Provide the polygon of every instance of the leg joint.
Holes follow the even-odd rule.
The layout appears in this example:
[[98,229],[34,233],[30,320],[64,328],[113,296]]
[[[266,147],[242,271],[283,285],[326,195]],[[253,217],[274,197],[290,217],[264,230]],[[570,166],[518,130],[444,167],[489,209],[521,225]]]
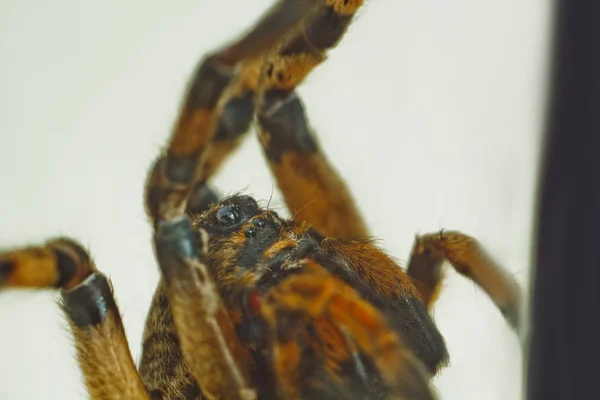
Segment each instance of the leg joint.
[[258,118],[261,126],[261,139],[267,156],[271,161],[280,162],[282,154],[286,152],[294,152],[302,154],[308,154],[318,152],[318,146],[313,134],[309,126],[304,107],[298,96],[294,92],[290,93],[283,91],[270,91],[265,94],[263,104]]
[[110,285],[106,277],[99,272],[95,272],[82,282],[72,289],[63,291],[62,295],[63,307],[67,315],[74,325],[81,328],[91,326],[95,326],[101,324],[109,312],[117,310]]

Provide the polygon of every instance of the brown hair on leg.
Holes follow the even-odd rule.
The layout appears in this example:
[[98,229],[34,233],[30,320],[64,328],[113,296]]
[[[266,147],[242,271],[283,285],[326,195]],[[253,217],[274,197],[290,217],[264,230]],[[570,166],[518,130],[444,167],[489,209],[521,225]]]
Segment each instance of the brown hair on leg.
[[325,60],[327,51],[337,46],[363,1],[339,1],[327,0],[301,27],[298,32],[265,59],[257,106],[259,126],[259,137],[272,172],[284,196],[288,208],[296,220],[308,222],[324,236],[347,238],[367,237],[368,233],[366,225],[344,181],[320,150],[314,134],[310,128],[302,103],[294,90],[316,66]]
[[82,372],[89,395],[93,400],[144,400],[149,398],[135,367],[126,338],[118,308],[116,304],[109,280],[97,270],[87,251],[79,243],[67,238],[59,238],[48,242],[43,246],[31,246],[6,252],[0,254],[0,288],[60,288],[62,299],[61,304],[72,330],[77,351],[77,359]]
[[384,315],[371,304],[363,299],[354,289],[327,272],[318,264],[306,265],[307,272],[290,277],[266,293],[261,303],[261,313],[268,322],[274,339],[273,354],[275,367],[280,379],[281,389],[285,398],[344,398],[348,399],[387,398],[435,399],[429,388],[429,375],[421,363],[404,344],[397,332],[388,323]]
[[248,356],[237,340],[230,318],[210,276],[210,267],[202,247],[206,240],[193,230],[189,217],[185,214],[188,199],[198,184],[202,184],[231,150],[230,141],[220,148],[215,136],[223,117],[227,117],[229,93],[236,88],[236,75],[244,65],[264,56],[304,18],[314,7],[316,0],[282,0],[274,6],[252,30],[233,43],[205,58],[201,63],[191,83],[167,149],[151,169],[146,190],[146,205],[155,229],[155,247],[183,356],[191,372],[205,395],[214,398],[243,399],[254,398],[256,394],[249,385]]
[[442,266],[444,261],[448,261],[458,273],[470,279],[486,292],[502,313],[507,321],[517,331],[519,327],[519,318],[522,295],[521,289],[515,279],[503,268],[494,261],[480,243],[474,238],[457,231],[443,231],[438,233],[428,234],[416,237],[408,267],[408,273],[415,283],[428,308],[431,309],[440,292],[442,277]]

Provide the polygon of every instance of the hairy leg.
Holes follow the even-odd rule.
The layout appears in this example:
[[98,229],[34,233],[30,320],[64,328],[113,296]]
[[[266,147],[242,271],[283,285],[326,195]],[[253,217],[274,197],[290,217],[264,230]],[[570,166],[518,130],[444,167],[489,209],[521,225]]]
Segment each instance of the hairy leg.
[[[231,320],[209,274],[210,267],[205,257],[206,238],[193,229],[188,215],[188,198],[198,191],[225,154],[218,145],[219,124],[231,109],[231,98],[242,92],[238,87],[252,84],[246,79],[256,67],[257,63],[313,9],[317,0],[286,0],[280,2],[251,30],[239,40],[202,60],[192,80],[165,154],[158,159],[150,172],[146,192],[146,206],[155,230],[155,248],[183,357],[190,371],[204,394],[212,398],[241,399],[255,398],[256,394],[249,384],[249,357],[247,351],[239,345]],[[145,354],[146,359],[153,359],[152,355]]]
[[161,280],[157,288],[147,317],[143,340],[142,354],[139,371],[142,379],[148,391],[151,400],[178,400],[182,399],[191,400],[202,399],[200,388],[191,374],[183,355],[176,327],[173,318],[172,310],[167,297],[165,283]]
[[290,211],[298,221],[308,221],[319,233],[330,237],[349,238],[364,237],[369,234],[366,226],[345,183],[320,149],[308,121],[301,101],[294,90],[315,67],[325,60],[327,51],[337,45],[363,1],[322,0],[324,4],[312,19],[304,22],[298,32],[265,59],[257,104],[257,111],[259,126],[259,136],[266,158]]
[[115,302],[110,282],[102,273],[98,272],[91,258],[82,246],[70,239],[62,238],[48,242],[43,246],[29,247],[13,250],[0,254],[0,288],[33,288],[37,289],[56,288],[60,290],[62,299],[62,307],[67,317],[74,336],[78,362],[82,371],[89,396],[95,400],[127,399],[140,400],[149,398],[135,367],[125,335],[119,311]]
[[[448,364],[449,357],[444,338],[433,321],[422,301],[420,293],[414,282],[394,260],[375,246],[372,242],[363,240],[347,240],[327,238],[320,243],[326,256],[322,262],[334,276],[342,279],[355,289],[364,298],[376,306],[379,311],[386,315],[390,324],[403,335],[404,343],[423,363],[429,371],[433,375]],[[333,264],[327,260],[336,260]]]
[[361,298],[354,289],[323,270],[317,264],[315,269],[307,264],[307,270],[314,269],[315,271],[292,276],[268,292],[261,301],[260,312],[268,322],[273,340],[273,360],[284,398],[329,399],[387,399],[392,398],[435,399],[428,386],[429,376],[421,363],[405,345],[383,315],[370,303]]
[[226,158],[238,147],[252,120],[255,110],[255,97],[258,96],[260,136],[270,168],[284,195],[288,207],[298,220],[307,221],[325,236],[349,238],[368,236],[368,231],[345,183],[321,151],[309,126],[301,101],[294,92],[294,88],[320,63],[325,60],[327,50],[336,46],[363,1],[343,1],[322,0],[323,6],[300,28],[298,32],[271,54],[246,63],[228,90],[228,98],[217,120],[214,135],[208,144],[193,194],[189,197],[188,210],[196,215],[203,209],[198,205],[210,193],[206,183]]
[[408,268],[408,273],[415,283],[427,307],[431,309],[439,294],[443,277],[442,270],[443,262],[448,261],[456,271],[470,279],[484,290],[503,314],[509,324],[517,330],[519,326],[520,301],[522,297],[520,287],[514,278],[491,258],[483,247],[476,239],[457,231],[443,231],[436,233],[423,235],[416,238]]

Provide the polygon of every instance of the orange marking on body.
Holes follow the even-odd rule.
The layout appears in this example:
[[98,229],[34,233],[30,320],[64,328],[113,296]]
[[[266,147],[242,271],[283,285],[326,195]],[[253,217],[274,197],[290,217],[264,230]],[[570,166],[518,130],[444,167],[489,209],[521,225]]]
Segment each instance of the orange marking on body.
[[325,239],[322,243],[323,249],[332,256],[341,258],[346,262],[350,269],[356,272],[362,279],[367,284],[378,292],[391,298],[396,299],[403,295],[410,297],[421,299],[420,294],[414,283],[410,278],[393,259],[369,242],[364,240],[355,240],[347,241],[335,239]]
[[283,281],[281,284],[270,291],[265,296],[265,300],[264,304],[269,306],[264,308],[266,312],[270,312],[273,305],[276,307],[282,307],[288,311],[299,311],[308,315],[313,318],[319,317],[323,312],[334,288],[334,278],[328,279],[328,275],[307,273],[292,276]]
[[352,293],[348,292],[345,296],[334,296],[332,299],[332,312],[336,313],[341,311],[345,315],[350,315],[353,317],[346,322],[353,324],[358,323],[368,330],[373,330],[380,327],[382,320],[381,316],[376,312],[375,312],[370,303],[368,303]]
[[331,319],[336,325],[346,327],[351,334],[361,352],[367,355],[374,363],[384,378],[389,383],[394,383],[400,368],[403,368],[400,358],[402,351],[401,342],[396,332],[389,327],[384,317],[369,303],[360,298],[347,286],[343,291],[332,298],[328,311]]
[[274,353],[275,359],[275,369],[280,381],[280,385],[285,394],[285,398],[295,399],[299,397],[299,389],[297,386],[297,370],[301,357],[301,352],[297,343],[292,341],[287,342],[277,342]]
[[319,341],[313,345],[320,350],[325,356],[325,368],[334,379],[339,381],[343,380],[340,375],[341,369],[340,364],[349,359],[350,357],[350,353],[344,336],[337,327],[336,328],[332,322],[326,319],[320,318],[314,323],[315,332]]
[[288,313],[299,318],[309,318],[305,321],[315,328],[316,336],[309,344],[325,355],[325,367],[333,379],[338,379],[341,362],[349,359],[354,348],[371,360],[388,383],[394,385],[397,378],[404,367],[403,350],[400,339],[397,334],[388,324],[384,316],[371,304],[358,295],[350,286],[327,272],[317,263],[308,261],[306,273],[293,276],[287,279],[267,294],[263,315],[272,323],[280,313]]
[[[244,229],[240,229],[232,234],[230,237],[230,243],[235,246],[243,245],[243,244],[247,239],[247,238],[244,233]],[[247,225],[248,227],[251,225]]]
[[280,240],[275,243],[264,252],[265,257],[270,258],[278,254],[280,251],[293,248],[297,246],[297,239],[293,238],[285,238]]

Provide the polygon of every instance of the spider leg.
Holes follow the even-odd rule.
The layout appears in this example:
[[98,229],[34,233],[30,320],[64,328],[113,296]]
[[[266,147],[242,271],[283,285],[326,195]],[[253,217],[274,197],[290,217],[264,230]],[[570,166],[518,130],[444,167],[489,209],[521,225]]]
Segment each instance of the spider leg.
[[507,321],[514,329],[518,331],[521,296],[521,290],[516,280],[490,257],[482,246],[476,239],[457,231],[440,231],[442,232],[417,236],[413,248],[407,271],[415,283],[427,308],[431,309],[440,292],[442,279],[442,265],[446,260],[453,266],[456,271],[472,280],[485,291],[502,313]]
[[166,296],[170,305],[184,360],[203,393],[210,398],[249,399],[257,397],[255,391],[249,387],[248,367],[251,363],[247,351],[240,345],[230,318],[210,276],[210,265],[205,257],[207,241],[202,232],[195,231],[187,214],[189,197],[194,195],[217,166],[232,147],[213,139],[219,131],[220,124],[231,109],[230,99],[240,93],[238,87],[249,84],[245,78],[252,75],[262,57],[295,28],[302,19],[315,9],[316,0],[280,0],[252,30],[226,47],[204,58],[192,79],[179,116],[165,154],[158,158],[150,172],[146,190],[146,209],[153,222],[155,250],[164,281]]
[[120,314],[113,295],[111,283],[102,273],[98,272],[91,258],[82,246],[70,239],[62,238],[50,241],[43,246],[31,247],[17,249],[0,254],[0,288],[59,288],[61,293],[63,311],[67,317],[74,336],[78,362],[82,371],[88,392],[93,400],[144,400],[149,398],[134,364],[126,338]]
[[[256,88],[252,85],[252,81],[238,77],[230,86],[228,90],[228,97],[221,109],[215,125],[212,137],[204,150],[203,161],[195,179],[195,186],[187,200],[187,213],[193,215],[199,215],[210,206],[218,202],[219,197],[206,183],[224,162],[241,144],[251,124],[254,114],[254,92]],[[244,66],[241,75],[248,75],[248,71],[256,70],[251,64]]]
[[433,375],[443,367],[447,366],[449,357],[444,339],[431,317],[421,299],[420,293],[412,279],[394,260],[369,241],[363,240],[349,240],[326,238],[321,243],[325,256],[321,261],[330,273],[343,280],[387,317],[389,322],[397,331],[402,333],[404,342],[423,363]]
[[326,52],[338,44],[363,1],[323,0],[325,4],[311,20],[305,21],[297,34],[284,43],[265,60],[257,104],[259,135],[266,158],[291,213],[300,221],[306,221],[324,236],[345,238],[362,237],[369,235],[366,226],[345,183],[320,149],[308,122],[302,102],[294,90],[312,70],[326,58]]
[[188,208],[191,213],[198,214],[206,207],[206,196],[217,199],[206,186],[207,179],[212,176],[226,158],[238,147],[249,127],[255,110],[255,93],[263,106],[259,109],[260,136],[272,171],[283,193],[289,209],[298,219],[307,221],[326,236],[339,237],[353,237],[366,236],[368,232],[362,218],[344,182],[319,149],[314,134],[310,131],[302,103],[293,90],[318,64],[325,60],[326,51],[337,45],[363,1],[321,0],[324,5],[306,22],[297,33],[270,55],[246,64],[229,89],[229,95],[216,124],[214,135],[205,152],[204,159],[193,194],[189,197]]
[[166,292],[165,281],[161,280],[158,285],[147,317],[143,338],[142,354],[140,361],[139,372],[148,391],[151,400],[203,399],[199,385],[191,374],[184,358],[181,348],[180,341],[173,317],[173,313]]
[[415,400],[435,398],[428,385],[429,376],[419,361],[403,343],[395,330],[390,327],[381,313],[371,304],[363,299],[349,286],[324,271],[298,274],[289,278],[268,292],[261,301],[260,312],[269,324],[273,342],[273,360],[283,397],[287,399],[364,399],[403,398]]
[[[239,40],[203,59],[191,80],[165,154],[159,157],[149,175],[146,192],[146,202],[147,212],[155,224],[162,220],[170,220],[181,215],[187,206],[187,201],[196,186],[208,179],[228,153],[225,147],[230,148],[234,145],[229,140],[218,140],[238,136],[247,125],[246,121],[227,122],[228,115],[251,114],[251,109],[247,105],[239,106],[238,97],[243,88],[252,84],[244,77],[257,75],[253,72],[257,67],[257,62],[291,31],[313,9],[318,0],[280,0],[256,26]],[[231,127],[223,132],[218,131],[223,125]],[[244,109],[241,113],[238,108]]]

